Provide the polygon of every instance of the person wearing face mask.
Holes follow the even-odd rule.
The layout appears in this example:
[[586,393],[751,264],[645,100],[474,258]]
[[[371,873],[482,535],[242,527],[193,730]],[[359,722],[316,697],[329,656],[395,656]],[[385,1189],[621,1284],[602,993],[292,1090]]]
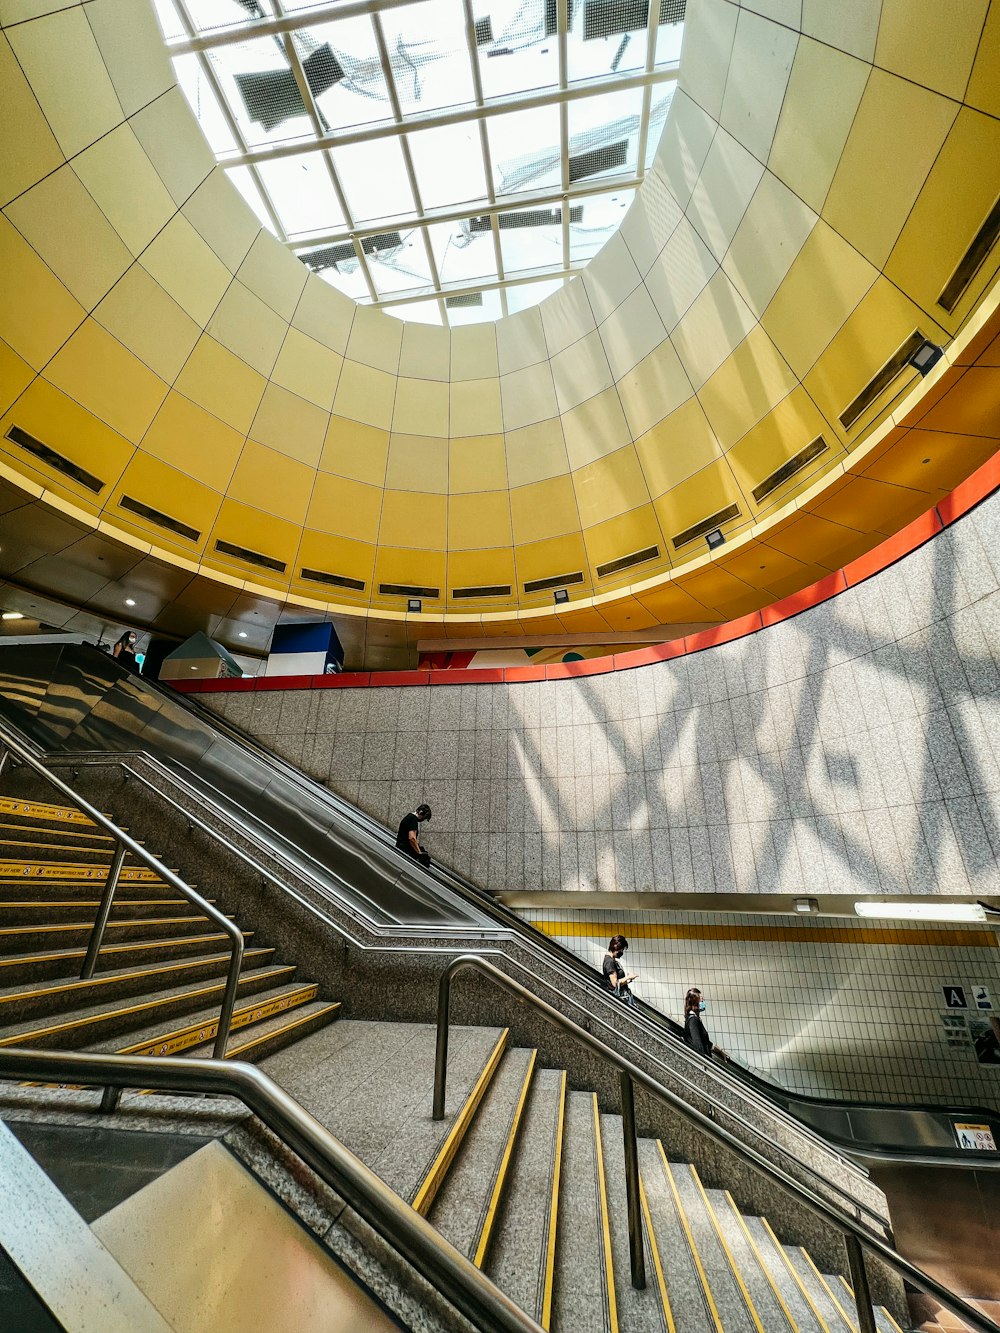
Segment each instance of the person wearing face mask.
[[635,1000],[630,988],[630,982],[636,979],[639,974],[627,974],[621,960],[628,947],[627,939],[620,934],[611,938],[603,963],[603,971],[606,983],[610,990],[630,1006],[634,1006]]
[[693,986],[686,993],[684,1007],[684,1042],[692,1049],[710,1060],[715,1052],[724,1059],[728,1059],[726,1053],[713,1044],[701,1016],[708,1008],[699,989]]

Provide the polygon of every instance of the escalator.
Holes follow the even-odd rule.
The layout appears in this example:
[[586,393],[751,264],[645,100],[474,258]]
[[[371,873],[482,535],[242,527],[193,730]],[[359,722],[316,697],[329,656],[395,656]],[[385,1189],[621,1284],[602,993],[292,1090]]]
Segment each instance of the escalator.
[[[47,645],[0,648],[0,718],[41,751],[79,758],[146,753],[204,800],[213,802],[243,828],[250,827],[294,864],[306,870],[343,907],[386,937],[395,933],[428,931],[436,937],[473,934],[485,941],[516,937],[534,957],[544,956],[559,973],[590,989],[602,990],[600,974],[556,942],[542,935],[492,896],[445,867],[422,868],[396,853],[391,832],[274,754],[230,722],[209,711],[194,698],[129,673],[107,656],[84,645]],[[960,1164],[970,1156],[957,1145],[956,1123],[987,1125],[1000,1144],[1000,1113],[986,1107],[882,1104],[830,1100],[791,1092],[733,1061],[708,1071],[715,1086],[759,1107],[764,1115],[782,1117],[818,1142],[835,1145],[860,1165],[908,1159]],[[680,1044],[681,1027],[672,1020],[640,1002],[631,1017],[653,1040]],[[1000,1154],[976,1153],[981,1167],[1000,1166]]]

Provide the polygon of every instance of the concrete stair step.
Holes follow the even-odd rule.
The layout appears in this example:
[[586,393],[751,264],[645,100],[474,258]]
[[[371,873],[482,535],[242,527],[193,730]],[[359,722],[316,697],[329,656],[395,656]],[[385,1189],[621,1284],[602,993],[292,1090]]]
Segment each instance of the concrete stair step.
[[475,1262],[481,1249],[485,1253],[503,1194],[534,1069],[536,1052],[520,1048],[507,1051],[481,1102],[472,1125],[427,1216],[446,1239]]
[[[29,881],[21,880],[0,882],[0,905],[29,899],[48,903],[63,900],[86,901],[99,900],[104,887],[104,879],[73,881],[55,881],[34,879]],[[115,904],[151,898],[181,902],[188,902],[179,892],[161,881],[148,882],[120,882],[115,891]]]
[[12,822],[24,827],[85,832],[95,835],[110,837],[81,812],[74,807],[17,796],[3,795],[0,799],[0,821]]
[[[853,1288],[846,1278],[841,1275],[835,1276],[825,1275],[827,1283],[833,1287],[842,1298],[842,1302],[852,1323],[856,1323],[856,1304]],[[883,1306],[875,1305],[873,1309],[876,1325],[880,1333],[901,1333],[900,1326],[892,1316]],[[958,1318],[942,1309],[938,1317],[943,1324],[961,1329],[965,1327]]]
[[[254,1061],[266,1058],[336,1021],[341,1009],[341,1002],[315,999],[289,1008],[271,1017],[246,1025],[231,1035],[227,1050],[227,1058]],[[213,1054],[212,1042],[208,1041],[179,1052],[187,1058],[207,1058]]]
[[712,1294],[687,1215],[681,1210],[679,1196],[661,1144],[657,1141],[641,1138],[638,1145],[640,1173],[646,1207],[644,1219],[652,1233],[663,1273],[667,1299],[680,1333],[719,1333],[720,1326]]
[[752,1238],[757,1253],[789,1312],[799,1333],[837,1333],[827,1327],[810,1289],[792,1264],[784,1248],[777,1239],[765,1218],[744,1215],[743,1220]]
[[[115,1002],[148,991],[151,986],[182,982],[186,985],[227,974],[231,954],[227,951],[195,954],[186,958],[161,958],[156,961],[98,970],[90,980],[83,980],[76,976],[24,983],[0,989],[0,1025],[39,1019],[61,1012],[74,1003],[84,1003],[92,997]],[[244,967],[250,969],[271,964],[275,953],[273,948],[245,948]]]
[[692,1233],[715,1308],[726,1331],[739,1329],[747,1333],[758,1333],[765,1327],[748,1288],[730,1257],[725,1240],[720,1232],[699,1177],[693,1166],[685,1163],[668,1163],[668,1169],[673,1181],[680,1207],[686,1217]]
[[[28,836],[24,831],[16,832],[0,832],[0,845],[5,862],[68,863],[109,866],[115,848],[111,842],[98,843],[84,839],[76,841],[50,830]],[[126,852],[125,864],[137,866],[143,863],[131,852]]]
[[620,1327],[634,1333],[674,1333],[670,1326],[671,1310],[657,1276],[658,1254],[655,1250],[655,1240],[644,1223],[644,1245],[646,1285],[642,1291],[632,1287],[622,1117],[617,1115],[603,1114],[600,1119],[616,1296],[617,1313]]
[[[12,959],[24,954],[43,951],[46,947],[74,948],[82,945],[85,951],[94,923],[83,920],[39,925],[0,927],[0,957]],[[178,936],[210,933],[213,924],[206,917],[191,911],[189,915],[159,916],[142,919],[112,916],[107,925],[105,940],[109,943],[157,938],[169,932]]]
[[[119,1050],[129,1034],[158,1022],[169,1028],[179,1017],[195,1013],[222,1000],[226,978],[220,977],[200,982],[148,991],[125,1001],[104,1000],[100,1003],[63,1011],[46,1019],[14,1023],[0,1029],[0,1047],[21,1046],[62,1049]],[[274,964],[242,972],[238,995],[244,997],[277,985],[290,983],[295,970],[295,964]]]
[[857,1323],[855,1313],[844,1299],[845,1295],[842,1291],[838,1294],[835,1289],[818,1269],[805,1249],[799,1246],[783,1245],[782,1249],[790,1265],[800,1279],[812,1302],[830,1333],[857,1333]]
[[[214,930],[201,933],[170,934],[169,928],[172,923],[167,922],[158,938],[141,941],[106,942],[99,953],[98,969],[111,965],[153,963],[172,958],[180,958],[203,952],[207,949],[226,948],[229,943],[228,936]],[[47,949],[10,956],[0,956],[0,979],[6,988],[46,979],[77,978],[86,954],[84,947]],[[244,942],[251,940],[255,932],[244,932]]]
[[[219,1003],[171,1022],[159,1022],[111,1042],[105,1042],[93,1048],[98,1051],[150,1055],[178,1055],[202,1046],[210,1047],[217,1030],[220,1009]],[[279,1015],[285,1015],[316,1000],[319,986],[309,982],[291,983],[262,991],[247,998],[239,998],[233,1014],[230,1045],[236,1046],[236,1033]]]
[[748,1308],[755,1311],[768,1332],[781,1330],[785,1333],[802,1333],[782,1292],[760,1254],[753,1236],[731,1197],[726,1191],[712,1189],[706,1190],[702,1187],[706,1206]]
[[557,1234],[557,1257],[551,1326],[555,1333],[617,1333],[618,1325],[615,1283],[611,1265],[611,1241],[596,1093],[571,1092],[567,1099]]
[[525,1312],[547,1326],[551,1308],[567,1081],[565,1071],[536,1069],[533,1075],[508,1180],[484,1268],[488,1276]]
[[[92,896],[87,899],[44,899],[25,897],[20,900],[0,900],[0,927],[22,925],[26,926],[55,924],[63,920],[76,921],[95,918],[101,901]],[[191,914],[191,904],[179,895],[167,898],[159,897],[155,889],[145,891],[142,897],[131,897],[121,902],[115,901],[109,920],[125,916],[135,920],[153,917],[164,919]]]

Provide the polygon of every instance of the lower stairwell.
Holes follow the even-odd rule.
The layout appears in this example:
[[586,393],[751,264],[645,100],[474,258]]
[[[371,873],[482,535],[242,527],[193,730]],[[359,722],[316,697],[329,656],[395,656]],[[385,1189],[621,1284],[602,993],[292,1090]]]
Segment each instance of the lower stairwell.
[[[202,1056],[211,1054],[230,960],[229,938],[156,873],[126,856],[93,977],[82,979],[81,973],[113,855],[113,840],[73,808],[4,796],[0,800],[0,1047],[79,1049],[107,1053]],[[245,932],[245,951],[227,1056],[257,1060],[335,1019],[341,1005],[320,998],[318,985],[298,978],[296,964],[277,959],[275,949]]]

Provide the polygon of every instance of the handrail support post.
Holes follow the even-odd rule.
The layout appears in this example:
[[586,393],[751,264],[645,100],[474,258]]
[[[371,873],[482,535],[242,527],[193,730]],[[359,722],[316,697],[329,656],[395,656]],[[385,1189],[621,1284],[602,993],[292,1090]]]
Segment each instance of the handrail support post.
[[628,1230],[632,1287],[638,1290],[645,1289],[646,1283],[636,1125],[635,1121],[634,1090],[631,1076],[623,1069],[619,1074],[620,1082]]
[[126,852],[125,844],[119,842],[116,847],[105,883],[81,972],[81,980],[88,980],[93,977],[111,910]]
[[99,1110],[101,1114],[111,1115],[117,1110],[123,1090],[122,1087],[108,1085],[104,1088],[101,1099]]
[[858,1318],[859,1333],[877,1333],[877,1329],[863,1250],[860,1242],[856,1236],[850,1233],[843,1235]]
[[449,968],[443,973],[439,987],[437,1018],[432,1119],[438,1122],[444,1118],[445,1111],[450,1012],[451,969]]

